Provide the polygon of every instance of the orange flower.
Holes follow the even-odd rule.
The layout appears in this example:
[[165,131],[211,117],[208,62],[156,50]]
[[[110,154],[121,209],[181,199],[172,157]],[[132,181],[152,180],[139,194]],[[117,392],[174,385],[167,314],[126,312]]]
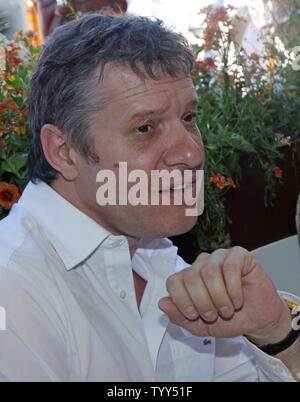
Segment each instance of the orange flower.
[[12,184],[9,184],[5,182],[1,182],[0,185],[0,205],[4,208],[10,210],[14,203],[18,202],[18,201],[20,197],[17,186]]
[[210,178],[210,182],[217,183],[222,176],[219,172],[218,174],[217,174],[214,176]]
[[20,124],[18,128],[16,130],[17,134],[22,135],[26,134],[26,128],[25,124]]
[[276,178],[280,178],[282,175],[282,169],[281,171],[280,167],[276,166],[277,167],[274,167],[275,176]]
[[230,177],[228,177],[227,180],[229,184],[230,185],[234,188],[236,188],[236,186],[232,178]]
[[210,182],[212,182],[216,184],[216,185],[219,189],[223,189],[225,187],[230,185],[231,186],[234,188],[236,188],[236,186],[232,178],[230,177],[226,178],[219,173],[214,176],[210,178]]
[[223,189],[226,185],[225,181],[222,179],[221,179],[217,182],[216,186],[220,189]]
[[210,182],[217,183],[219,179],[215,176],[210,178]]
[[214,36],[210,33],[206,33],[204,37],[204,38],[206,41],[210,41],[213,37]]

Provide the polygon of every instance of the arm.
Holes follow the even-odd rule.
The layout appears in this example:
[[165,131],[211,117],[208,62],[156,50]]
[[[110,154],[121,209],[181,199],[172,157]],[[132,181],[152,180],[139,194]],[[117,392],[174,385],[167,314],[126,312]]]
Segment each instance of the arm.
[[[280,297],[271,281],[251,254],[239,247],[228,250],[216,250],[213,254],[202,253],[191,267],[173,275],[167,280],[167,287],[170,297],[160,300],[159,306],[170,318],[172,322],[183,327],[195,335],[202,336],[210,336],[218,338],[231,338],[242,335],[254,342],[262,345],[278,343],[284,339],[291,330],[293,317],[288,306]],[[292,345],[275,357],[283,362],[293,375],[296,380],[300,381],[300,344],[298,338]]]
[[66,16],[71,11],[66,7],[62,7],[58,8],[56,0],[37,0],[37,9],[39,17],[41,27],[41,31],[44,39],[49,35],[59,26],[63,24],[67,21]]
[[[41,27],[42,34],[44,39],[49,35],[59,26],[67,22],[68,20],[67,16],[72,14],[72,10],[68,7],[64,6],[58,6],[55,0],[37,0],[37,6]],[[74,10],[79,12],[86,13],[93,11],[98,11],[106,7],[111,8],[114,12],[119,13],[126,12],[127,8],[127,0],[70,0],[70,2],[74,8]]]

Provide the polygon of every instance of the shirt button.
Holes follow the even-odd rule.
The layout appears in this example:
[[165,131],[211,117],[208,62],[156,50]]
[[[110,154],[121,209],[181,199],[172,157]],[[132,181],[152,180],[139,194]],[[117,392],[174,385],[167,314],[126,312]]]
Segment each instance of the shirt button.
[[122,240],[119,240],[115,241],[112,243],[112,247],[115,248],[121,245],[123,242]]
[[121,299],[125,299],[126,297],[126,291],[125,290],[121,290],[119,294],[119,295]]

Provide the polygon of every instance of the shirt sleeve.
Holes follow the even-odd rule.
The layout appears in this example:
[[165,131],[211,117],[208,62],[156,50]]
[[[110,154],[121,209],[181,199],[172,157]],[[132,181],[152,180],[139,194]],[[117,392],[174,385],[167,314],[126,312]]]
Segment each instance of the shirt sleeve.
[[[252,343],[248,339],[244,338],[247,345],[250,350],[253,356],[257,366],[258,376],[258,381],[265,382],[296,382],[293,376],[289,370],[283,362],[275,357],[268,355],[262,351]],[[284,299],[288,299],[295,303],[295,304],[300,305],[300,298],[296,296],[286,292],[278,291],[280,297]]]
[[[216,339],[215,372],[214,381],[221,382],[235,382],[239,381],[254,382],[294,382],[296,381],[289,370],[283,362],[275,357],[266,354],[244,337],[238,337],[236,338],[226,339],[222,338]],[[287,292],[279,291],[280,298],[288,299],[300,306],[300,298]],[[181,257],[177,256],[175,273],[189,266]]]

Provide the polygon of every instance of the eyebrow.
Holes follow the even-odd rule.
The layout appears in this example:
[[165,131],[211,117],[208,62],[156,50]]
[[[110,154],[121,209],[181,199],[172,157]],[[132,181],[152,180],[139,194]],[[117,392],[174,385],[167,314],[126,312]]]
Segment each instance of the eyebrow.
[[164,113],[167,109],[168,108],[163,108],[159,109],[155,109],[157,110],[152,109],[144,110],[136,112],[135,114],[130,117],[130,119],[131,121],[136,119],[138,118],[142,118],[152,116],[158,116]]
[[[138,118],[143,118],[153,116],[158,116],[164,113],[168,108],[167,106],[166,108],[154,109],[148,109],[136,112],[135,114],[130,117],[130,121],[134,120]],[[199,103],[199,99],[197,98],[195,98],[187,104],[185,109],[187,109],[191,107],[197,107]]]
[[192,101],[187,104],[186,109],[190,108],[191,107],[198,107],[199,103],[199,98],[197,97],[192,100]]

